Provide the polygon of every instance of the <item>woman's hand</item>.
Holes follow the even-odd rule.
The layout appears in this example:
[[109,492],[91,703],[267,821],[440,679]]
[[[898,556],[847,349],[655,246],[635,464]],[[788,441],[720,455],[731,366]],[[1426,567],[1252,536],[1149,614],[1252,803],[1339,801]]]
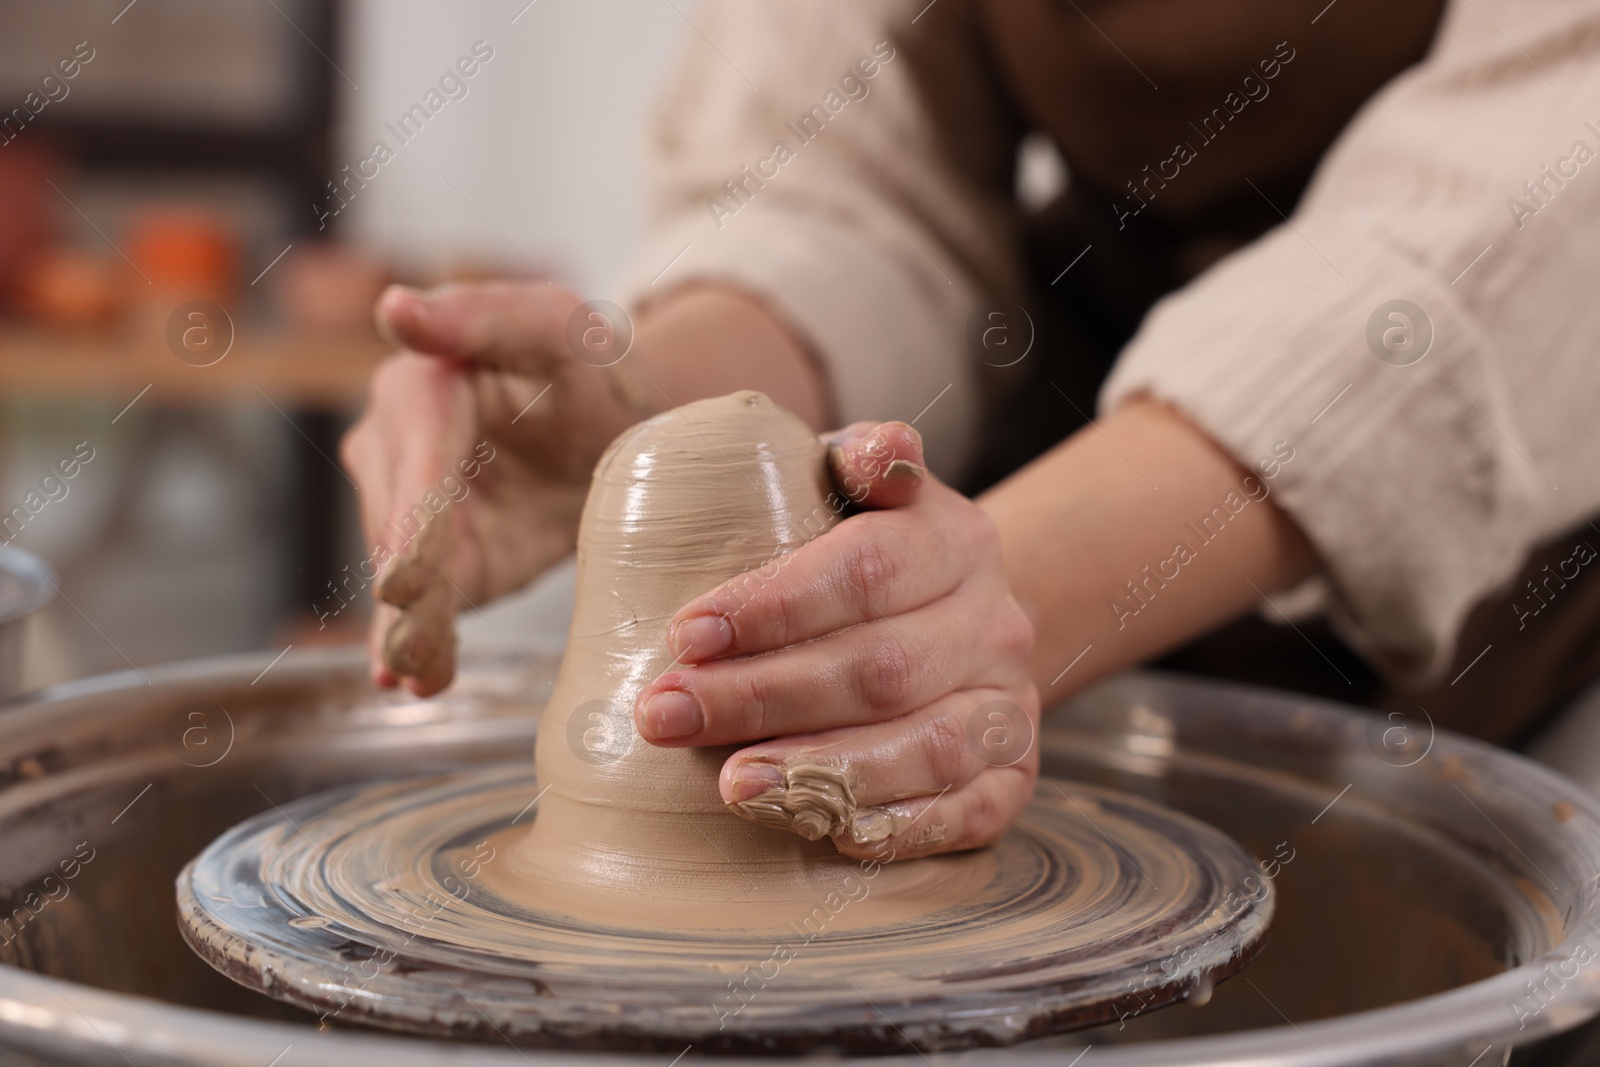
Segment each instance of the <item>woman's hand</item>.
[[371,558],[356,569],[369,581],[377,570],[371,656],[374,681],[387,687],[402,680],[419,696],[440,691],[454,676],[454,613],[520,587],[571,551],[594,465],[612,440],[634,422],[671,406],[745,387],[765,392],[815,425],[826,425],[827,395],[823,376],[802,342],[757,299],[735,289],[710,284],[679,287],[646,307],[636,325],[551,284],[502,282],[444,286],[425,293],[393,286],[380,299],[375,312],[380,330],[404,349],[378,368],[367,411],[344,440],[342,455],[357,484]]
[[841,852],[858,857],[920,855],[982,846],[1003,832],[1031,798],[1037,771],[1038,694],[1027,670],[1034,629],[1007,587],[995,526],[975,504],[925,473],[919,435],[904,423],[860,424],[835,437],[829,455],[836,483],[862,510],[785,558],[772,581],[728,583],[687,604],[669,624],[668,643],[684,667],[662,675],[642,691],[634,714],[642,737],[662,747],[753,743],[728,759],[719,778],[722,798],[734,807],[753,800],[769,810],[791,783],[786,772],[798,766],[831,768],[849,792],[856,813],[826,827]]
[[[380,330],[404,349],[384,362],[374,376],[368,408],[343,441],[342,458],[357,483],[378,601],[371,631],[373,680],[388,687],[403,679],[414,693],[429,696],[453,678],[455,611],[518,588],[571,551],[592,468],[615,435],[654,409],[650,388],[627,377],[634,365],[604,350],[620,342],[598,322],[589,323],[578,295],[555,285],[503,282],[444,286],[425,293],[395,285],[381,297],[375,312]],[[595,340],[598,350],[573,342]]]

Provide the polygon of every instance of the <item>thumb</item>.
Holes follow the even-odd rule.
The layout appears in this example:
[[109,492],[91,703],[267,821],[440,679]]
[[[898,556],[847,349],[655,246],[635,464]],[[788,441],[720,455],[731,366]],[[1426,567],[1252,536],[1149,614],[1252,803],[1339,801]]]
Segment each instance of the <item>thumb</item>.
[[927,477],[921,436],[913,427],[902,422],[873,423],[858,422],[826,438],[830,470],[835,483],[851,502],[860,508],[879,509],[907,506],[916,500]]

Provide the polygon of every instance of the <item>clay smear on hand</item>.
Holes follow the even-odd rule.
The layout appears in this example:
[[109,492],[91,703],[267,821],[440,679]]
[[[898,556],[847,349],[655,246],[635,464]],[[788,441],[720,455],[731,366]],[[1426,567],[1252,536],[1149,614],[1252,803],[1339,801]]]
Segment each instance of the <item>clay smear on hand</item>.
[[[788,830],[810,840],[847,836],[857,844],[875,844],[905,831],[915,819],[884,807],[860,807],[855,797],[855,776],[852,769],[843,764],[822,764],[797,759],[776,765],[783,777],[782,783],[754,797],[727,804],[730,811],[753,822]],[[943,827],[931,827],[922,843],[932,843],[943,838]]]
[[748,800],[728,803],[729,810],[753,822],[790,830],[812,841],[845,833],[857,811],[852,772],[846,767],[797,762],[778,765],[783,775],[782,783]]
[[383,637],[384,665],[401,677],[414,677],[429,690],[439,689],[453,676],[455,664],[455,592],[442,577],[451,542],[452,507],[447,505],[429,518],[379,579],[375,591],[377,599],[401,610]]

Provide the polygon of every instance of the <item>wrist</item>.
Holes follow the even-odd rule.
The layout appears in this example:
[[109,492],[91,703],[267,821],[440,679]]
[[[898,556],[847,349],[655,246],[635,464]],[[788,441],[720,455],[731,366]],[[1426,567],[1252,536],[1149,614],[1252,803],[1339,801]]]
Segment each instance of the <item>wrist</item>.
[[1034,676],[1047,703],[1116,670],[1153,658],[1243,613],[1315,571],[1318,559],[1298,527],[1266,492],[1260,478],[1243,467],[1183,415],[1158,403],[1134,402],[1081,431],[986,494],[979,502],[999,526],[1006,570],[1013,589],[1037,628]]

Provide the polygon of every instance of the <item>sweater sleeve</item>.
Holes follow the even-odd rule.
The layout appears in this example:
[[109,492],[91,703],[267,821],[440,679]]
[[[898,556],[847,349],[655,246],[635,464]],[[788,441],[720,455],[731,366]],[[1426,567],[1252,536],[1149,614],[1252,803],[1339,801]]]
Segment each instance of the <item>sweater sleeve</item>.
[[1158,304],[1122,356],[1101,396],[1102,411],[1142,394],[1178,407],[1246,466],[1293,449],[1270,486],[1322,556],[1331,617],[1349,638],[1393,675],[1430,680],[1446,668],[1465,613],[1510,578],[1534,545],[1600,510],[1600,436],[1592,428],[1600,400],[1600,304],[1587,293],[1600,260],[1600,4],[1556,0],[1454,0],[1430,55],[1371,99],[1325,157],[1303,201],[1283,225]]
[[859,419],[917,419],[933,469],[947,479],[958,475],[973,450],[981,403],[967,340],[967,322],[983,299],[1008,299],[1019,289],[1012,177],[1018,129],[983,58],[975,15],[967,0],[945,0],[929,14],[926,3],[834,0],[711,0],[686,13],[685,51],[658,100],[644,146],[647,239],[621,281],[621,301],[638,308],[688,283],[714,281],[754,294],[804,338],[828,375],[835,410],[845,423]]

